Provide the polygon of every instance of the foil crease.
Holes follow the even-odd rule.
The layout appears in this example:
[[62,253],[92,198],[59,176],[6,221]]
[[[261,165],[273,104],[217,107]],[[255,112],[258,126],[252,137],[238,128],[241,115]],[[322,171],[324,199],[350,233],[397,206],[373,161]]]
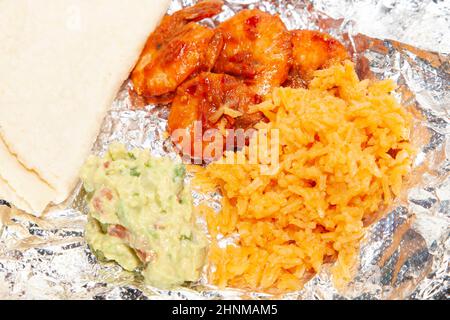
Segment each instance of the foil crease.
[[[393,78],[399,86],[397,93],[399,99],[414,115],[415,121],[412,139],[419,151],[415,160],[413,173],[406,182],[403,194],[369,226],[362,244],[355,278],[347,287],[339,291],[333,287],[328,265],[299,291],[275,298],[293,299],[447,299],[449,283],[450,181],[450,91],[449,46],[444,40],[450,38],[449,17],[450,8],[443,1],[389,0],[338,1],[324,0],[301,1],[287,0],[228,0],[222,13],[213,20],[209,19],[203,22],[213,26],[230,17],[240,9],[256,7],[274,14],[278,13],[289,28],[321,29],[338,37],[351,49],[360,77]],[[8,214],[6,210],[0,211],[0,298],[9,299],[262,299],[274,297],[266,294],[228,289],[220,290],[208,284],[205,276],[197,283],[185,288],[169,291],[144,286],[113,263],[99,263],[89,250],[83,238],[86,219],[86,204],[83,199],[83,191],[79,186],[66,208],[51,210],[41,219],[18,213]],[[165,133],[169,107],[148,105],[133,92],[131,83],[127,81],[123,86],[105,120],[93,150],[97,154],[104,152],[110,142],[119,140],[130,147],[140,147],[150,149],[153,155],[178,157]],[[217,208],[220,198],[218,194],[209,195],[194,193],[194,204],[206,201]],[[189,0],[173,0],[169,12],[173,12],[196,2]],[[407,44],[419,44],[420,48],[442,52],[425,51]]]

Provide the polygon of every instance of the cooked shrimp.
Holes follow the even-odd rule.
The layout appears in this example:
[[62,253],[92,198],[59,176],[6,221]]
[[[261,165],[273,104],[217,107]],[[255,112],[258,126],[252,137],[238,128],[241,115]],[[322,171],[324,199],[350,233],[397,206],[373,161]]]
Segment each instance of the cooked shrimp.
[[314,71],[328,67],[332,64],[349,58],[349,54],[343,44],[329,35],[321,32],[309,30],[296,30],[292,32],[293,56],[293,65],[289,74],[288,81],[283,85],[291,87],[305,87],[312,78]]
[[[249,106],[260,102],[260,97],[256,94],[240,80],[232,76],[205,72],[193,79],[186,82],[178,88],[177,93],[173,101],[168,121],[168,129],[176,144],[180,143],[179,139],[186,137],[183,135],[190,135],[191,143],[188,150],[182,150],[186,153],[193,156],[193,148],[195,143],[201,143],[202,150],[212,143],[217,143],[221,144],[218,148],[223,148],[225,141],[220,141],[206,142],[202,140],[202,135],[209,129],[217,128],[222,125],[225,128],[235,128],[239,127],[245,129],[264,119],[264,116],[260,113],[249,114]],[[201,131],[200,136],[194,136],[195,126],[196,120],[201,127]],[[235,113],[234,117],[227,114],[227,111]],[[178,134],[174,135],[175,130],[180,130]],[[207,156],[205,160],[209,160]]]
[[218,28],[224,37],[224,47],[218,59],[214,68],[214,72],[230,74],[238,77],[243,80],[255,90],[258,94],[263,95],[267,93],[271,87],[279,86],[286,80],[290,66],[291,52],[291,45],[290,36],[285,26],[279,17],[256,9],[252,10],[243,10],[230,19],[222,23]]
[[172,15],[164,17],[162,22],[150,36],[138,62],[131,76],[136,91],[140,95],[150,98],[154,98],[169,102],[176,88],[191,75],[198,72],[211,70],[223,46],[222,35],[215,30],[200,25],[194,22],[215,15],[221,11],[223,1],[211,0],[201,2],[194,6],[176,12]]

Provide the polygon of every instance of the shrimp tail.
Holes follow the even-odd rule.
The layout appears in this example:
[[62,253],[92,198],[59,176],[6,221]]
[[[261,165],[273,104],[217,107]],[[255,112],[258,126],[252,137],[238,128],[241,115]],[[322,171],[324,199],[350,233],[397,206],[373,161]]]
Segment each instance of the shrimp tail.
[[189,7],[174,14],[174,16],[179,14],[182,19],[187,22],[196,22],[204,19],[209,18],[221,12],[224,2],[221,0],[205,0],[191,7]]

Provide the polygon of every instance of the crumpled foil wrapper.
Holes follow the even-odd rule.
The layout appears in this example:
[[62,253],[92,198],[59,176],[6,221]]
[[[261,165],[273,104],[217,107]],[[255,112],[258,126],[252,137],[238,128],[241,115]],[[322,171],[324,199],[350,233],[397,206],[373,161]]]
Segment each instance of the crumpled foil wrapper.
[[[400,85],[397,94],[402,103],[414,113],[415,121],[412,140],[419,150],[415,160],[413,173],[406,182],[403,194],[368,227],[361,248],[358,270],[354,279],[346,288],[339,291],[333,287],[328,265],[299,291],[274,298],[304,299],[447,299],[449,283],[450,167],[450,95],[449,91],[450,75],[449,55],[421,50],[406,44],[386,39],[395,39],[411,44],[420,43],[420,48],[448,53],[449,25],[448,19],[450,8],[441,1],[394,0],[382,1],[365,0],[361,1],[227,0],[223,13],[213,20],[206,20],[205,24],[214,25],[228,18],[240,9],[257,7],[274,14],[278,12],[289,29],[320,29],[338,37],[351,48],[360,77],[392,78]],[[191,287],[168,291],[144,286],[114,263],[99,263],[89,250],[83,237],[86,220],[86,204],[83,199],[83,192],[79,186],[65,209],[51,209],[42,220],[23,214],[0,217],[0,298],[11,299],[217,299],[225,298],[240,299],[272,298],[266,294],[229,289],[220,290],[208,284],[205,277]],[[111,141],[120,140],[130,147],[149,148],[154,155],[178,156],[164,134],[169,107],[147,105],[134,93],[128,81],[120,91],[104,123],[93,152],[102,153]],[[220,197],[194,193],[194,204],[204,201],[217,204]],[[195,3],[189,0],[173,0],[169,13]],[[370,34],[373,38],[360,33]]]

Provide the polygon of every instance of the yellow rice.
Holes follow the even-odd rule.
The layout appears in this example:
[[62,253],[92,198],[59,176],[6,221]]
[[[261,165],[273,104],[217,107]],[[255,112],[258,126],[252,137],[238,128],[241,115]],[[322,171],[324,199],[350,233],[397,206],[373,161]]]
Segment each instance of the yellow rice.
[[[325,262],[334,262],[332,273],[336,285],[341,286],[351,279],[364,229],[363,218],[375,215],[382,205],[388,205],[400,191],[403,177],[410,171],[413,150],[409,144],[410,115],[396,100],[392,93],[396,86],[391,80],[379,81],[359,80],[351,62],[347,62],[317,72],[308,89],[276,88],[268,99],[255,108],[265,113],[270,120],[267,124],[259,124],[258,129],[279,129],[279,169],[272,175],[262,174],[258,164],[225,164],[221,162],[211,164],[198,174],[197,184],[208,181],[220,187],[223,195],[222,210],[219,214],[209,209],[207,215],[208,228],[214,239],[210,252],[210,277],[212,282],[222,287],[228,286],[270,292],[282,292],[300,289],[307,279],[319,271]],[[218,237],[236,235],[240,235],[230,246],[219,245]],[[249,158],[249,151],[258,144],[253,143],[239,154]],[[227,156],[237,158],[237,154]]]

